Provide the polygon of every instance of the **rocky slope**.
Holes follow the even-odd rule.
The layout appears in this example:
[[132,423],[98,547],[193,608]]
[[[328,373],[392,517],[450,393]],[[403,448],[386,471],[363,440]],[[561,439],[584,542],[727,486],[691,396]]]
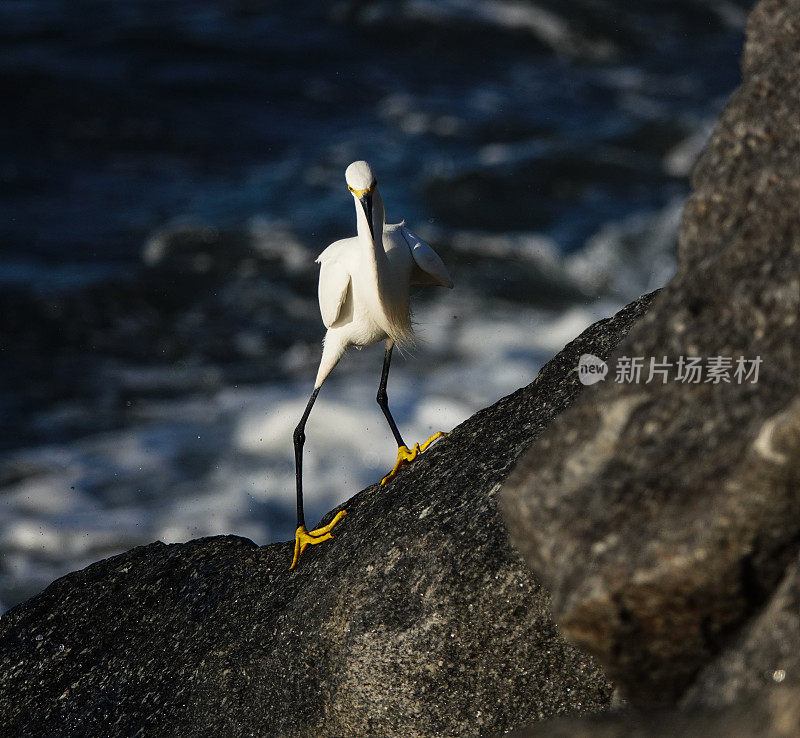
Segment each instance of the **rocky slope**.
[[290,571],[291,543],[257,547],[249,540],[233,537],[204,538],[180,545],[155,543],[100,562],[57,581],[40,595],[11,610],[0,621],[0,717],[14,735],[69,731],[69,735],[253,735],[402,736],[488,735],[560,713],[605,708],[613,688],[593,660],[563,640],[550,618],[547,593],[511,547],[497,507],[496,493],[509,471],[531,441],[583,390],[574,369],[582,352],[607,357],[652,300],[646,295],[611,319],[593,325],[548,363],[533,383],[471,417],[384,488],[372,486],[349,500],[333,541],[306,551],[297,570]]

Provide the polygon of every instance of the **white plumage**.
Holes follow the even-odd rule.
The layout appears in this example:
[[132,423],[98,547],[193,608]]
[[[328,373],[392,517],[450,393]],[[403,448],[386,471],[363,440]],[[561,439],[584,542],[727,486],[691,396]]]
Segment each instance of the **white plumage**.
[[346,181],[355,201],[358,235],[332,243],[316,260],[321,264],[318,294],[322,318],[327,330],[323,346],[323,352],[313,391],[300,422],[294,432],[297,496],[297,525],[292,569],[306,548],[333,538],[331,531],[346,513],[343,509],[326,525],[311,531],[306,528],[303,509],[302,466],[305,426],[321,386],[349,346],[362,347],[384,340],[386,344],[383,370],[376,399],[383,412],[398,445],[398,456],[394,468],[381,482],[386,484],[401,467],[412,461],[432,443],[445,434],[440,432],[410,450],[405,444],[389,409],[386,389],[393,347],[413,340],[409,303],[410,285],[454,286],[440,256],[402,223],[386,225],[384,208],[374,175],[366,162],[358,161],[346,168]]
[[[412,285],[453,287],[452,281],[439,255],[402,223],[386,225],[382,199],[371,171],[365,162],[356,162],[348,168],[346,177],[355,201],[358,235],[334,242],[320,254],[317,260],[321,265],[318,295],[323,322],[328,329],[324,342],[323,354],[315,384],[319,388],[349,346],[361,347],[385,340],[401,345],[413,339],[409,308],[409,292]],[[358,195],[361,191],[372,198],[371,223],[367,220],[369,212]]]

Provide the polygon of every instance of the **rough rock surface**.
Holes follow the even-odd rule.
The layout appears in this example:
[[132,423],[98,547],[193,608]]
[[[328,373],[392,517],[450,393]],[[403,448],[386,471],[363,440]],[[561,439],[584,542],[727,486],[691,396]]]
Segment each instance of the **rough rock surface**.
[[584,351],[606,357],[652,300],[646,295],[613,317],[589,328],[543,368],[534,382],[467,420],[383,489],[373,485],[351,499],[334,540],[306,551],[297,570],[289,572],[292,543],[261,547],[236,537],[207,538],[171,546],[155,543],[100,562],[62,579],[0,618],[0,719],[10,734],[131,735],[404,735],[488,735],[563,712],[604,709],[613,689],[593,660],[562,640],[549,615],[547,593],[509,545],[495,498],[501,482],[528,444],[583,389],[574,370]]
[[[790,566],[781,584],[773,594],[767,605],[748,625],[732,645],[701,672],[683,701],[684,707],[697,708],[704,706],[720,707],[755,698],[766,689],[770,689],[779,684],[790,685],[800,693],[800,559],[796,559]],[[800,733],[800,721],[795,725]]]
[[796,738],[800,724],[800,688],[779,687],[762,698],[751,698],[723,710],[707,711],[651,711],[640,713],[607,714],[583,718],[557,718],[511,734],[511,738],[753,738]]
[[[755,615],[759,617],[736,658],[724,660],[698,684],[697,698],[702,704],[725,702],[711,695],[739,692],[721,676],[780,669],[781,646],[769,646],[775,658],[747,656],[748,643],[780,638],[770,622],[784,611],[781,598],[794,598],[796,563],[776,594],[800,546],[800,167],[800,1],[763,0],[748,21],[742,85],[732,97],[695,172],[681,230],[679,272],[617,350],[616,355],[673,362],[671,379],[637,383],[609,382],[594,386],[537,441],[512,474],[501,498],[512,541],[551,588],[555,618],[569,640],[597,655],[634,705],[675,704],[704,668]],[[732,357],[730,381],[689,383],[674,380],[679,357]],[[762,360],[757,382],[738,382],[734,374],[736,357]],[[786,659],[797,664],[796,639]]]

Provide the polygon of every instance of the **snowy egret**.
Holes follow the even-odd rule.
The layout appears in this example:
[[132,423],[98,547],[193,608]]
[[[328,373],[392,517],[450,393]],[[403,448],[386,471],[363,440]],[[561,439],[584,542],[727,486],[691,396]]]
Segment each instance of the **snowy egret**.
[[405,444],[389,409],[386,388],[393,347],[411,342],[413,336],[409,305],[410,285],[420,285],[453,287],[445,265],[434,250],[411,232],[403,222],[391,225],[385,223],[384,205],[370,166],[365,161],[356,161],[349,165],[345,173],[346,182],[355,202],[357,225],[357,236],[337,241],[327,247],[317,259],[321,266],[318,295],[323,322],[327,329],[320,363],[313,391],[293,437],[296,463],[297,517],[293,569],[307,545],[318,544],[333,537],[331,531],[346,513],[341,510],[329,524],[308,532],[305,526],[302,491],[302,458],[306,423],[322,384],[350,346],[361,348],[385,340],[384,363],[376,399],[387,420],[398,446],[398,457],[393,469],[382,481],[383,486],[403,467],[444,433],[440,432],[410,450]]

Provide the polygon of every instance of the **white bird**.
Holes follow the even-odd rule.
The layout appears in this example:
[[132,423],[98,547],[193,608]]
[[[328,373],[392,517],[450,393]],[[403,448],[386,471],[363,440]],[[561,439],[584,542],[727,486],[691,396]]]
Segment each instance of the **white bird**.
[[410,450],[405,444],[389,410],[386,387],[393,348],[413,341],[413,331],[410,318],[409,295],[411,285],[445,286],[451,289],[453,285],[444,263],[433,249],[410,231],[403,222],[391,225],[385,223],[384,205],[370,166],[364,160],[349,164],[344,177],[354,199],[357,222],[357,236],[331,243],[320,255],[319,301],[322,318],[327,330],[324,340],[322,356],[313,391],[303,415],[294,432],[297,496],[297,525],[292,569],[308,545],[317,544],[333,537],[330,531],[346,513],[340,510],[331,523],[309,532],[304,522],[302,488],[302,456],[305,439],[305,425],[322,384],[350,346],[361,348],[385,340],[384,362],[377,399],[398,445],[398,456],[394,468],[381,482],[385,485],[402,466],[412,461],[434,441],[445,434],[440,432]]

